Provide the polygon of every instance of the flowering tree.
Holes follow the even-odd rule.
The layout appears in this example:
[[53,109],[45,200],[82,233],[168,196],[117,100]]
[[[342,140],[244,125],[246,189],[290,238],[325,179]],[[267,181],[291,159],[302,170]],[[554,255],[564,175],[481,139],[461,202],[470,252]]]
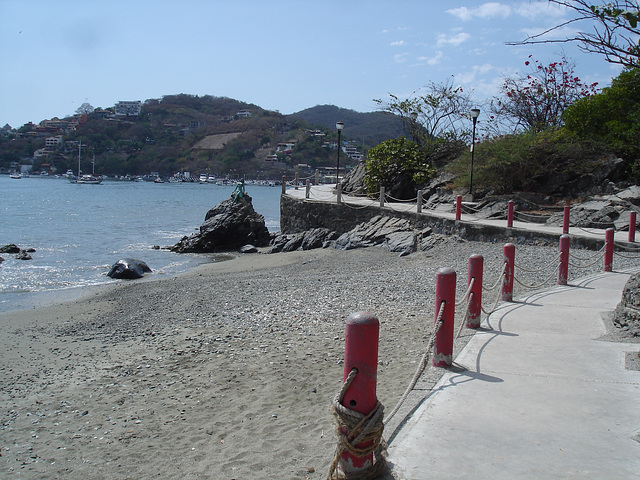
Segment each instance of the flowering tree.
[[499,123],[510,123],[514,131],[525,130],[537,132],[562,124],[562,114],[566,108],[580,99],[597,93],[596,84],[585,84],[575,75],[573,62],[564,58],[545,66],[537,60],[532,60],[531,55],[524,63],[531,70],[526,75],[505,78],[502,85],[502,96],[493,100],[491,106],[492,113]]

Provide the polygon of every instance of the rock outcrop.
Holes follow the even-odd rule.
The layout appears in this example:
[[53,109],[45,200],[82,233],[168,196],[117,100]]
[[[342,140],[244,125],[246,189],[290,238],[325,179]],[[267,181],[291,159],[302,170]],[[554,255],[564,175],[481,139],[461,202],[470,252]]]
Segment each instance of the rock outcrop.
[[621,301],[616,308],[612,320],[614,325],[622,336],[640,338],[640,274],[636,274],[628,280],[623,291]]
[[250,196],[244,194],[240,196],[234,196],[222,202],[207,212],[204,223],[200,227],[199,232],[190,236],[183,237],[171,250],[180,253],[206,253],[235,250],[245,245],[250,244],[260,248],[269,245],[271,238],[263,217],[254,210]]

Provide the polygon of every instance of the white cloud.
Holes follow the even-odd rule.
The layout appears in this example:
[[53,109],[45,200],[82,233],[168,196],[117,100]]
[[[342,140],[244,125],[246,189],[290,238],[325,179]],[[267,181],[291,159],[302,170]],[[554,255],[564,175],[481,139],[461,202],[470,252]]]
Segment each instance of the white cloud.
[[542,18],[555,18],[555,19],[564,17],[567,13],[567,9],[556,4],[545,2],[526,2],[515,7],[515,13],[520,16],[532,20]]
[[403,63],[407,61],[408,53],[401,53],[393,56],[394,62],[397,63]]
[[467,32],[462,32],[452,36],[447,36],[446,34],[442,34],[438,35],[437,44],[438,47],[441,47],[445,45],[449,45],[458,46],[463,43],[471,37]]
[[511,15],[512,11],[510,6],[496,2],[490,2],[480,5],[479,7],[473,8],[462,7],[446,10],[446,12],[464,21],[468,21],[475,17],[484,19],[497,18],[506,18]]
[[423,64],[434,66],[432,65],[437,65],[441,60],[443,57],[443,52],[441,51],[437,51],[434,56],[430,57],[426,56],[421,56],[417,58],[419,65],[425,65]]
[[526,37],[533,37],[539,35],[538,39],[544,40],[572,38],[576,36],[580,31],[569,26],[564,26],[545,33],[549,28],[539,27],[525,28],[521,30]]
[[406,42],[403,40],[399,40],[401,41],[395,41],[390,43],[390,46],[402,46],[406,45]]

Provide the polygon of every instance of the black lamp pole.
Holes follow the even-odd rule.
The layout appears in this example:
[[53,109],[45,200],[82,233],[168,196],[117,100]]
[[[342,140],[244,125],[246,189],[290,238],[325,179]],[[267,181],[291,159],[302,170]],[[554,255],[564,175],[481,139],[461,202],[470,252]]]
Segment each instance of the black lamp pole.
[[479,116],[480,110],[476,108],[471,110],[471,115],[473,120],[472,137],[471,160],[470,183],[470,188],[469,193],[472,200],[473,198],[473,172],[474,162],[475,140],[476,124],[478,116]]
[[341,139],[341,132],[344,127],[344,123],[342,122],[336,122],[336,126],[338,133],[338,147],[337,158],[336,179],[336,189],[338,188],[339,180],[339,167],[340,161]]

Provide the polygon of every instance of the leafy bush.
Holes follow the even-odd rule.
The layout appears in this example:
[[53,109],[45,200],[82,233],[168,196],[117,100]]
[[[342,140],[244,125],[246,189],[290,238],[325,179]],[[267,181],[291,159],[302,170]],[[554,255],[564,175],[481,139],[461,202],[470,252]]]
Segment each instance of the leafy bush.
[[605,88],[600,94],[580,100],[565,111],[563,118],[567,129],[582,138],[603,143],[629,162],[640,162],[640,68],[623,71],[617,78],[613,79],[611,87]]
[[[605,153],[604,148],[595,143],[582,140],[562,127],[537,133],[528,132],[500,137],[476,144],[474,158],[474,190],[491,191],[495,193],[506,193],[514,191],[536,191],[543,179],[553,174],[576,176],[589,170]],[[470,176],[470,153],[468,152],[450,165],[450,169],[459,175],[456,186],[462,190],[468,189]]]
[[387,140],[369,150],[366,164],[364,181],[367,193],[374,194],[379,191],[380,187],[384,187],[392,195],[402,198],[407,189],[415,190],[415,185],[423,184],[434,174],[435,170],[425,159],[424,153],[416,143],[403,137]]

